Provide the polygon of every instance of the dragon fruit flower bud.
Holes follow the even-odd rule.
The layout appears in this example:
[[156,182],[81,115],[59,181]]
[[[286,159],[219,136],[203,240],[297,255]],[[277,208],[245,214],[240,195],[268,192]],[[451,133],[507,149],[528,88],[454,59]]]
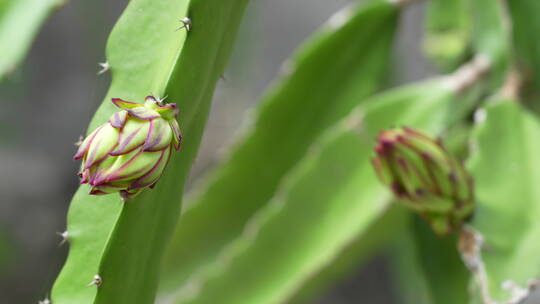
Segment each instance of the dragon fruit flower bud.
[[382,131],[379,134],[372,163],[381,182],[390,188],[398,200],[419,213],[431,224],[436,233],[441,235],[450,233],[472,214],[474,206],[474,193],[472,178],[465,169],[463,164],[449,153],[440,140],[435,140],[411,128],[404,127],[395,129]]
[[175,104],[170,103],[164,105],[153,97],[147,96],[144,105],[115,98],[111,102],[121,110],[113,114],[108,121],[89,134],[81,143],[73,159],[82,159],[80,172],[81,184],[89,184],[91,188],[90,195],[101,195],[119,192],[122,198],[126,200],[134,197],[147,187],[151,188],[156,184],[167,164],[173,151],[180,149],[181,137],[179,126],[176,120],[178,110]]

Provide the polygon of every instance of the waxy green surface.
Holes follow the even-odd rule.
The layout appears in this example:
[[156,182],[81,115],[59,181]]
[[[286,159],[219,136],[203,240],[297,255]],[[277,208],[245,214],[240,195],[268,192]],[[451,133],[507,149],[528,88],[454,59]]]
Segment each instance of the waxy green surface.
[[28,51],[35,36],[48,15],[56,8],[61,6],[65,0],[0,0],[0,55],[0,81],[7,74],[14,71],[17,65],[21,62]]
[[500,287],[503,282],[510,280],[526,289],[529,280],[540,277],[540,222],[538,218],[540,211],[540,189],[538,185],[540,181],[540,121],[514,101],[505,100],[485,107],[485,121],[479,123],[473,136],[475,149],[469,163],[471,171],[476,181],[477,209],[472,225],[485,239],[485,249],[482,256],[487,272],[487,278],[489,282],[489,290],[494,300],[501,302],[509,299],[511,295]]
[[[210,105],[214,87],[225,67],[247,0],[226,1],[214,0],[131,0],[111,34],[107,46],[107,60],[111,67],[112,83],[108,93],[90,124],[89,131],[106,121],[116,109],[110,101],[112,97],[142,102],[147,95],[168,96],[167,101],[175,102],[180,110],[179,121],[184,137],[184,148],[173,155],[171,162],[154,190],[146,191],[135,199],[122,203],[118,195],[88,196],[88,187],[82,186],[74,196],[69,210],[67,230],[69,234],[70,246],[69,256],[54,286],[52,293],[52,302],[56,304],[115,303],[153,303],[163,251],[180,214],[180,206],[184,183],[198,148]],[[186,16],[192,19],[193,28],[186,39],[186,30],[177,30],[182,24],[178,21]],[[103,278],[101,286],[86,287],[97,273]]]
[[[447,126],[454,122],[460,107],[456,95],[445,86],[445,82],[436,80],[402,88],[368,99],[365,106],[360,106],[338,124],[326,131],[322,138],[313,145],[306,155],[283,181],[274,197],[250,219],[239,237],[225,247],[214,261],[198,269],[187,283],[174,293],[163,297],[164,303],[231,303],[257,304],[262,303],[302,303],[329,286],[333,280],[347,274],[345,265],[358,265],[364,261],[388,239],[388,234],[395,233],[401,227],[399,218],[391,217],[393,222],[384,219],[391,200],[391,192],[378,181],[370,162],[377,132],[397,124],[415,127],[429,134],[438,134]],[[381,228],[381,222],[389,225]],[[375,241],[372,237],[382,237]]]
[[232,148],[232,152],[223,165],[218,167],[206,182],[191,198],[178,227],[164,263],[163,291],[168,291],[184,285],[197,270],[212,262],[229,242],[239,236],[249,219],[274,196],[281,181],[288,171],[306,154],[308,148],[323,131],[344,116],[356,105],[364,102],[367,97],[379,89],[385,77],[394,33],[397,23],[399,8],[386,1],[374,1],[369,4],[348,8],[332,17],[285,65],[285,74],[264,97],[253,124],[246,135]]
[[471,15],[469,12],[469,4],[470,0],[455,0],[451,1],[443,0],[431,0],[426,3],[425,20],[425,29],[423,41],[423,47],[424,51],[429,58],[442,69],[450,71],[454,69],[465,61],[470,41],[470,36]]

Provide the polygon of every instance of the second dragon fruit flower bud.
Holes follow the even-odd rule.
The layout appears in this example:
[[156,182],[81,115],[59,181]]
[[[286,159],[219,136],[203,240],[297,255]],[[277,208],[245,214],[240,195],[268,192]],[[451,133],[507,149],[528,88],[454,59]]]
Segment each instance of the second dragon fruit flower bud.
[[152,188],[160,177],[170,158],[172,151],[180,149],[181,137],[179,127],[176,118],[178,111],[175,104],[170,103],[163,105],[152,96],[147,96],[144,105],[115,98],[111,101],[121,110],[112,115],[109,121],[100,126],[84,139],[80,145],[74,159],[82,159],[81,169],[79,173],[81,184],[88,184],[92,187],[89,194],[100,195],[119,192],[123,199],[131,199],[147,187]]
[[407,206],[420,213],[431,225],[437,234],[446,234],[451,232],[472,214],[474,206],[474,195],[472,179],[460,161],[451,155],[440,140],[435,140],[411,128],[404,127],[380,132],[375,150],[375,157],[371,160],[381,182],[388,186],[398,199]]

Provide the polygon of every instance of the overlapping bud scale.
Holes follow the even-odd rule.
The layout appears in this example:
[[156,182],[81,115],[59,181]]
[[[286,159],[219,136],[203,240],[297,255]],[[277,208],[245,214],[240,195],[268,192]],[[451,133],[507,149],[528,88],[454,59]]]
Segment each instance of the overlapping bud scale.
[[88,184],[92,187],[90,194],[99,195],[117,192],[125,199],[131,199],[147,187],[152,188],[160,177],[170,158],[172,151],[180,149],[181,139],[179,127],[176,118],[178,111],[175,104],[170,103],[163,105],[152,96],[148,96],[143,104],[126,101],[116,98],[112,100],[113,104],[122,110],[112,115],[109,121],[100,126],[84,139],[73,159],[82,159],[81,169],[79,173],[81,184]]
[[400,201],[424,216],[438,234],[447,234],[460,225],[473,211],[474,195],[472,178],[465,169],[462,163],[451,155],[440,140],[435,140],[411,128],[404,127],[390,130],[381,131],[378,137],[378,143],[375,149],[375,157],[371,160],[381,182],[388,186]]

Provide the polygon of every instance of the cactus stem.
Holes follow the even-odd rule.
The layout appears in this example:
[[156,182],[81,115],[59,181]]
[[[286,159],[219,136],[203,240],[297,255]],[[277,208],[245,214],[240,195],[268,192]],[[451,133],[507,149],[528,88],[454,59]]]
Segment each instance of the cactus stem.
[[97,64],[100,66],[100,69],[97,73],[97,75],[99,75],[103,74],[108,71],[110,70],[110,64],[107,62],[101,62]]
[[101,286],[102,283],[102,279],[100,275],[98,274],[96,274],[93,278],[93,280],[87,285],[88,287],[92,286],[96,286],[97,287]]
[[178,28],[175,30],[177,31],[185,28],[187,32],[191,31],[192,27],[192,22],[190,18],[186,17],[185,17],[180,20],[180,22],[183,24]]
[[459,93],[463,92],[469,88],[473,86],[480,80],[490,71],[491,67],[491,61],[486,55],[480,54],[475,56],[472,60],[461,67],[455,72],[447,78],[448,84],[450,88],[454,91]]
[[58,246],[61,246],[65,244],[69,239],[69,235],[68,231],[63,231],[65,232],[57,232],[57,236],[58,235],[62,238]]
[[504,282],[501,287],[502,289],[507,290],[510,294],[510,299],[506,301],[500,302],[493,300],[490,294],[486,270],[482,258],[482,251],[485,247],[484,239],[481,234],[470,227],[466,225],[462,226],[458,243],[458,249],[465,265],[473,275],[480,290],[483,304],[518,304],[524,301],[530,294],[533,290],[539,286],[540,282],[538,279],[532,279],[528,281],[528,286],[524,288],[509,280]]
[[520,96],[521,89],[523,85],[523,81],[522,77],[516,67],[512,67],[507,76],[500,92],[500,97],[514,101],[518,101]]

